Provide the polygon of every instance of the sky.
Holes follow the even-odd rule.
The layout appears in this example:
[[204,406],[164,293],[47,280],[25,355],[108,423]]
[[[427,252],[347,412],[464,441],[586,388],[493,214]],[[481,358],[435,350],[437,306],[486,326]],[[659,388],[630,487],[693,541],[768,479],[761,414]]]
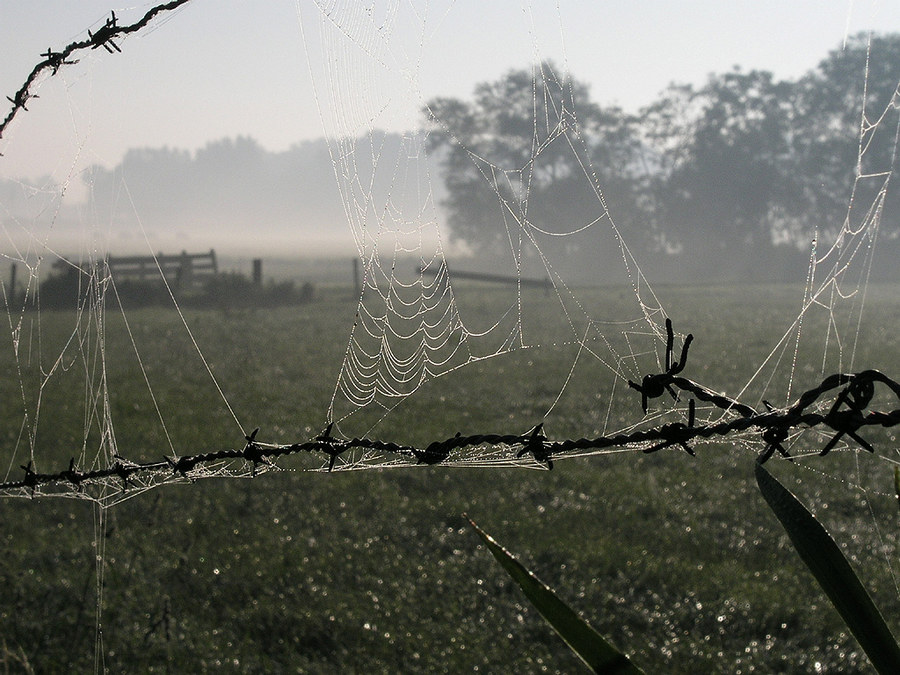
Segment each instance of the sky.
[[[778,78],[797,78],[857,31],[900,32],[900,2],[873,0],[684,0],[644,0],[609,2],[478,0],[376,3],[336,0],[315,3],[307,0],[193,0],[143,32],[120,40],[121,54],[100,49],[81,54],[79,63],[42,82],[27,112],[18,117],[0,141],[0,178],[72,175],[87,165],[115,166],[130,147],[170,147],[194,150],[220,138],[250,135],[269,151],[283,151],[303,140],[376,128],[395,130],[418,125],[422,103],[436,96],[470,97],[475,83],[495,80],[509,70],[549,58],[592,87],[593,100],[634,111],[653,101],[670,82],[702,84],[710,73],[724,72],[736,65],[773,71]],[[5,48],[0,65],[0,93],[12,96],[48,47],[59,49],[98,28],[114,8],[121,24],[136,22],[154,3],[120,6],[95,0],[0,0],[0,42]]]

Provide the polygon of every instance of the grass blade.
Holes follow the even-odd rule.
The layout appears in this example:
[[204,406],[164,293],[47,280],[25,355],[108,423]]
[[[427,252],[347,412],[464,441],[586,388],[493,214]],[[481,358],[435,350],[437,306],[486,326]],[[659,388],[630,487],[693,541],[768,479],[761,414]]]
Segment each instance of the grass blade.
[[638,674],[643,673],[630,662],[628,658],[609,644],[605,639],[554,594],[552,590],[542,582],[466,515],[467,520],[484,542],[488,549],[522,589],[527,597],[544,618],[556,631],[573,651],[595,672],[619,675]]
[[895,492],[898,502],[898,507],[900,507],[900,467],[894,466],[894,484]]
[[791,492],[782,486],[761,464],[756,463],[756,478],[763,497],[783,525],[800,557],[815,577],[879,673],[900,673],[900,647],[871,598],[837,545],[820,523]]

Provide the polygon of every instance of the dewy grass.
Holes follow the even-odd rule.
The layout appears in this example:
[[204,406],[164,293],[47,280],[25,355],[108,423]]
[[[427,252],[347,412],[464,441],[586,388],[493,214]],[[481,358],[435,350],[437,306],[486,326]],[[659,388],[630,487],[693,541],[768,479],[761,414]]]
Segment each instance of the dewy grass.
[[758,462],[755,469],[756,479],[763,497],[783,525],[799,555],[858,641],[879,673],[886,674],[900,672],[900,647],[873,601],[836,543],[813,515]]
[[495,558],[522,590],[525,595],[548,623],[585,664],[595,672],[611,675],[641,675],[642,671],[633,665],[626,656],[617,650],[531,572],[520,563],[490,535],[483,530],[472,520],[466,516],[469,523]]
[[[109,671],[271,670],[424,672],[469,670],[574,672],[580,664],[486,557],[474,551],[462,512],[478,514],[479,524],[496,533],[551,587],[565,590],[590,612],[594,627],[649,672],[810,672],[867,672],[868,661],[784,537],[777,534],[752,478],[753,447],[701,444],[694,459],[679,451],[616,454],[559,462],[553,472],[441,467],[321,474],[286,471],[252,480],[206,480],[140,495],[106,511],[103,530],[96,529],[94,505],[66,500],[5,500],[0,521],[0,631],[10,653],[21,654],[37,670],[92,670],[97,639],[95,547],[103,543],[102,650]],[[354,309],[349,295],[290,310],[187,313],[203,352],[244,425],[282,443],[321,433]],[[900,616],[900,600],[887,563],[897,552],[896,512],[895,498],[881,459],[897,447],[887,433],[872,439],[879,457],[846,452],[776,468],[789,472],[791,490],[807,503],[827,506],[829,528],[849,549],[886,618]],[[560,388],[554,350],[530,350],[475,365],[485,370],[472,380],[451,374],[422,389],[385,421],[391,435],[444,439],[457,431],[513,426],[526,432],[543,413],[539,401]],[[666,291],[676,328],[696,334],[686,375],[731,395],[771,348],[772,324],[796,314],[796,294],[778,288],[754,295],[737,289]],[[178,317],[156,309],[128,313],[173,442],[181,449],[212,450],[237,446],[244,439],[217,402],[193,357],[176,350]],[[139,459],[157,459],[170,451],[111,315],[107,335],[111,401],[120,453]],[[602,431],[609,416],[620,427],[641,417],[639,396],[618,392],[611,411],[602,373],[592,371],[571,381],[546,430]],[[896,363],[900,345],[896,294],[887,293],[866,305],[873,324],[855,368]],[[75,408],[40,420],[41,447],[65,464],[79,445],[84,413]],[[0,431],[6,448],[20,436],[21,410],[4,411]],[[18,395],[12,356],[3,351],[0,386]],[[42,312],[45,338],[60,321],[65,334],[71,315]],[[797,368],[798,391],[820,376],[821,355],[813,368]],[[611,299],[599,292],[589,300],[598,311]],[[821,328],[809,317],[810,335]]]

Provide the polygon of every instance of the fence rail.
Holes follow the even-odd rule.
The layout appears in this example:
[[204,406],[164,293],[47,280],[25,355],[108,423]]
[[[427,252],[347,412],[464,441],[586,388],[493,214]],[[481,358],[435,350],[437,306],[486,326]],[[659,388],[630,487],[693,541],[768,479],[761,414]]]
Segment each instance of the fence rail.
[[[452,270],[452,272],[446,270],[453,279],[465,279],[469,280],[520,286],[542,288],[546,290],[552,289],[553,285],[549,278],[542,279],[512,276],[487,273]],[[437,277],[443,273],[442,268],[432,268],[419,266],[416,273]]]
[[[794,404],[780,410],[765,402],[765,413],[718,393],[682,376],[694,335],[688,333],[676,361],[672,321],[666,318],[665,369],[660,373],[649,373],[638,383],[628,381],[629,387],[641,394],[641,407],[646,415],[649,400],[668,395],[678,401],[678,391],[689,396],[687,422],[672,422],[649,428],[591,438],[552,440],[543,435],[541,422],[524,434],[458,434],[421,447],[368,438],[343,439],[332,435],[333,421],[320,436],[306,442],[280,445],[257,441],[258,428],[245,437],[244,448],[165,458],[154,462],[133,462],[117,455],[109,467],[80,472],[73,457],[67,470],[40,474],[31,462],[21,467],[25,474],[20,480],[0,482],[0,491],[22,491],[33,496],[37,487],[51,483],[78,493],[84,485],[119,478],[124,492],[131,478],[168,475],[191,479],[202,476],[199,470],[226,460],[241,460],[251,465],[254,476],[259,465],[274,466],[279,457],[304,453],[320,453],[330,472],[340,457],[354,449],[431,465],[452,461],[455,453],[480,446],[506,446],[517,459],[530,455],[536,463],[552,470],[553,460],[609,448],[640,447],[646,454],[674,447],[694,456],[691,444],[698,440],[738,433],[757,432],[765,445],[757,460],[764,463],[776,452],[790,460],[787,442],[797,430],[824,427],[833,434],[819,453],[824,456],[846,437],[873,454],[875,448],[860,433],[870,426],[889,428],[900,425],[900,407],[892,410],[872,410],[878,388],[887,389],[900,405],[900,383],[877,370],[833,374],[802,394]],[[719,421],[696,425],[695,398],[719,408],[724,415]],[[341,460],[352,468],[353,461]]]
[[178,288],[186,288],[197,285],[218,273],[218,266],[215,252],[212,248],[209,252],[190,254],[185,251],[176,255],[136,256],[111,256],[107,258],[106,263],[114,279],[118,281],[131,280],[142,282],[159,279],[160,271],[168,283]]

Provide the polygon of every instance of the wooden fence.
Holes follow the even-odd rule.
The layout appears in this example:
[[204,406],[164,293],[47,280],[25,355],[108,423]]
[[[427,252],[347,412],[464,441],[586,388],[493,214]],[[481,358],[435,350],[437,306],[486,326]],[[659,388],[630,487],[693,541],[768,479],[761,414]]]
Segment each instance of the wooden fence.
[[129,280],[141,282],[160,280],[160,270],[167,283],[174,287],[183,289],[201,285],[206,280],[219,273],[215,251],[211,249],[206,253],[189,254],[185,251],[178,255],[137,256],[111,256],[107,258],[106,263],[113,278],[118,281]]

